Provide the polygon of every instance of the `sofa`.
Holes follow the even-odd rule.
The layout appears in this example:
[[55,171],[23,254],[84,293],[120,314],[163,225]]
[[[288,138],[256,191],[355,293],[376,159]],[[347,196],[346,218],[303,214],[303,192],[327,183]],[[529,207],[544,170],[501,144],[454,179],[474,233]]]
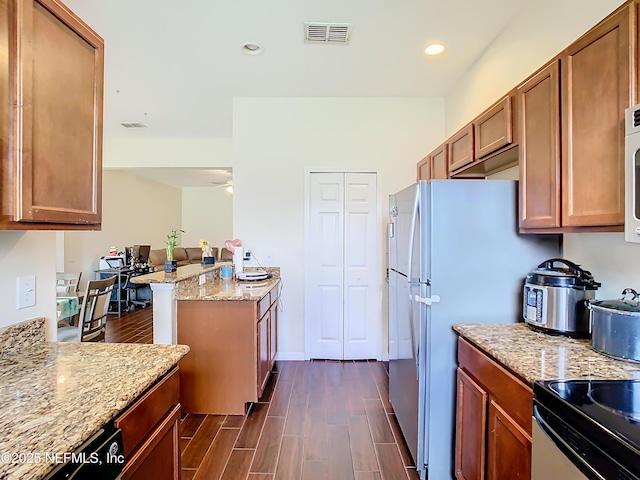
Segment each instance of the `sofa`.
[[[198,263],[202,263],[202,249],[199,247],[175,247],[173,250],[173,257],[179,267],[181,266]],[[155,266],[163,266],[166,259],[166,249],[160,249],[150,250],[149,257],[149,263]],[[218,248],[213,246],[212,252],[217,261],[218,253]]]

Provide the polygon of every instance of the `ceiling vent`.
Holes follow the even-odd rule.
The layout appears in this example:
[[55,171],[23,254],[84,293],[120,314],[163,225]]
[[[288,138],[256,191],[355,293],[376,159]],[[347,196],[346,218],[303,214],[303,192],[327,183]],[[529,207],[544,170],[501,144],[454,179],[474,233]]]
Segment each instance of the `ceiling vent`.
[[348,44],[353,28],[353,23],[333,23],[311,22],[304,22],[305,38],[305,43],[337,43]]
[[148,127],[144,124],[140,122],[122,122],[121,125],[126,128],[145,128]]

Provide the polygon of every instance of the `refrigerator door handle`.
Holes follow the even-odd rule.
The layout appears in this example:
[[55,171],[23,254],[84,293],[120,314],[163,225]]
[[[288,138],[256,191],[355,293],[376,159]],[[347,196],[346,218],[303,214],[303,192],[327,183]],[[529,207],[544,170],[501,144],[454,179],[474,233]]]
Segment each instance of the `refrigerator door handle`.
[[413,252],[414,248],[414,238],[416,226],[419,216],[420,200],[420,186],[418,183],[416,190],[416,194],[414,204],[409,245],[408,264],[407,278],[410,284],[413,281],[412,274]]
[[415,301],[427,305],[432,305],[432,303],[436,303],[440,302],[441,299],[439,295],[433,295],[430,297],[420,297],[419,295],[415,295],[414,298]]

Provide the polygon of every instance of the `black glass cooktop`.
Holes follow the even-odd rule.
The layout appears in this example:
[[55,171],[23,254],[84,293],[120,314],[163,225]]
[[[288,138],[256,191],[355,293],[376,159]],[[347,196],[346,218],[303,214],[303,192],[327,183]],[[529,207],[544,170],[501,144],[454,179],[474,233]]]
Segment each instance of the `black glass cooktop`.
[[555,381],[539,381],[534,383],[535,406],[541,407],[553,415],[549,418],[558,422],[558,428],[566,428],[570,442],[581,455],[586,459],[590,452],[583,440],[602,451],[603,455],[621,465],[625,465],[629,472],[635,474],[625,478],[636,478],[640,473],[640,380],[557,380]]

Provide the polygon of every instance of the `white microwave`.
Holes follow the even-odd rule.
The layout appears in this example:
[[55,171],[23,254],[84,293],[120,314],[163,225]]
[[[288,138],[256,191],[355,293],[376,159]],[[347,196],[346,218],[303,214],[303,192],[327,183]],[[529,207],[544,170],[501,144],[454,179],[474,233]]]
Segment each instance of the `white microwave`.
[[628,242],[640,243],[640,104],[626,110],[625,125],[626,123],[625,148],[625,240]]

